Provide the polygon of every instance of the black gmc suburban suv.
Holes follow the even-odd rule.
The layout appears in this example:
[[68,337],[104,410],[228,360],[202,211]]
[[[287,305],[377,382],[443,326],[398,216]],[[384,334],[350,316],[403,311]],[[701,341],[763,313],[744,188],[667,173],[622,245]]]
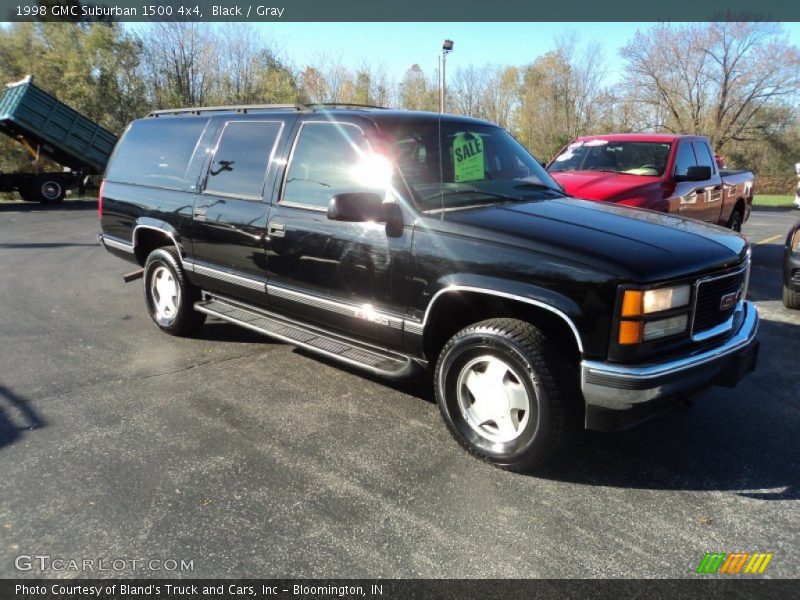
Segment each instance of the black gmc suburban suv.
[[159,328],[172,335],[192,334],[210,315],[388,378],[405,378],[432,370],[438,406],[451,433],[471,453],[498,466],[516,471],[532,469],[553,455],[579,425],[604,431],[628,426],[650,415],[669,398],[682,397],[715,384],[732,386],[756,365],[758,315],[746,299],[751,254],[746,239],[720,228],[659,213],[570,198],[529,153],[505,129],[471,118],[350,106],[272,105],[158,111],[132,123],[117,145],[106,172],[99,199],[103,245],[114,254],[141,265],[147,310]]

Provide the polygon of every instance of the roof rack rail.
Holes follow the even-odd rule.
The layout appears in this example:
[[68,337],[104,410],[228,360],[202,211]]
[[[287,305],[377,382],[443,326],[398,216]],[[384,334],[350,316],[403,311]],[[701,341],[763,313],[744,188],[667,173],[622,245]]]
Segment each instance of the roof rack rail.
[[373,109],[387,109],[387,107],[375,105],[360,103],[329,102],[322,102],[320,103],[306,103],[307,106],[313,109],[314,107],[329,108],[349,108],[358,109],[362,108]]
[[300,112],[312,112],[312,109],[307,105],[298,103],[292,104],[264,104],[242,105],[219,106],[207,107],[194,107],[156,110],[148,113],[147,117],[156,117],[168,115],[189,114],[199,114],[211,112],[233,112],[246,114],[250,111],[271,110],[294,110]]

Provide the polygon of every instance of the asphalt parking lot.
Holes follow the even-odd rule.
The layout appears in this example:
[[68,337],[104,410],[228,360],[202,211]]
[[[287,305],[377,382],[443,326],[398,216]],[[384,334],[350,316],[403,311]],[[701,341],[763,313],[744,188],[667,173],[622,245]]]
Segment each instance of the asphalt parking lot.
[[[449,437],[426,386],[386,384],[226,324],[210,321],[193,340],[162,335],[145,314],[140,281],[125,285],[121,279],[131,266],[105,252],[95,240],[98,227],[93,201],[70,201],[57,208],[0,203],[0,577],[75,577],[77,573],[14,569],[16,556],[37,554],[68,559],[100,558],[193,560],[193,572],[170,572],[170,576],[217,577],[692,577],[705,552],[773,552],[766,577],[800,577],[800,383],[800,314],[781,307],[780,259],[784,234],[800,213],[780,210],[756,211],[744,230],[754,244],[751,294],[761,313],[759,369],[733,390],[718,387],[698,397],[692,410],[677,410],[623,434],[583,434],[567,452],[534,477],[505,473],[471,458]],[[167,572],[123,571],[95,575],[158,576]]]

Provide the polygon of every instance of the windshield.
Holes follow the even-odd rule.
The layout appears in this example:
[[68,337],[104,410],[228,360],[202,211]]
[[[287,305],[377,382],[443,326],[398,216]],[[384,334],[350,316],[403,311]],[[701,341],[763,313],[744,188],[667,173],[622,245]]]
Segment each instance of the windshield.
[[539,163],[505,130],[495,126],[443,119],[441,122],[428,118],[419,120],[399,119],[392,123],[381,123],[389,153],[413,194],[416,203],[422,211],[449,210],[493,203],[537,200],[565,196],[559,186]]
[[594,140],[574,142],[561,152],[547,168],[551,172],[588,171],[603,171],[642,176],[661,176],[665,171],[671,147],[670,143]]

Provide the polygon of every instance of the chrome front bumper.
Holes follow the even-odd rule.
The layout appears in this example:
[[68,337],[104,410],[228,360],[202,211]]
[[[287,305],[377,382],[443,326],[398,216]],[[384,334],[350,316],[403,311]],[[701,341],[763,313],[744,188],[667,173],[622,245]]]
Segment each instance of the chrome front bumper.
[[581,387],[587,407],[586,428],[597,429],[610,429],[593,421],[597,420],[593,415],[639,410],[645,404],[661,399],[694,393],[712,385],[735,386],[738,381],[755,367],[758,349],[757,333],[758,325],[758,314],[755,306],[750,302],[744,302],[738,328],[735,333],[720,345],[693,355],[658,363],[638,366],[627,366],[595,361],[581,361]]

